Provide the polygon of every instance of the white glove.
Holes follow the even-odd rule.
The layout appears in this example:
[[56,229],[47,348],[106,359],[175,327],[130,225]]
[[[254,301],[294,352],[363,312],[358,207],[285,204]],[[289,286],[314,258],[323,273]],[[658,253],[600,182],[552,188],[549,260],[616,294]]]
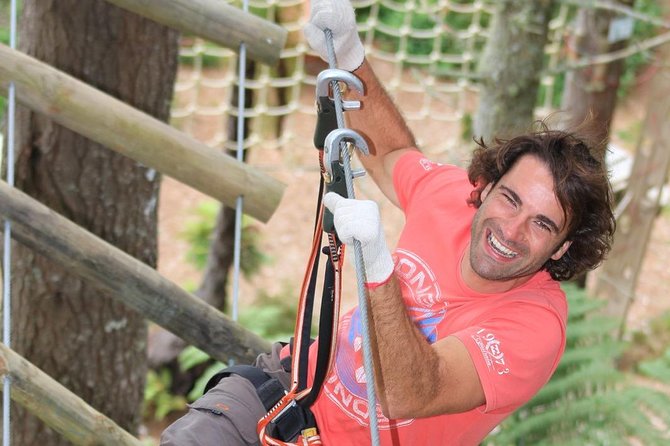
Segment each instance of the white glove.
[[349,71],[355,71],[363,62],[365,52],[361,41],[358,35],[357,30],[354,10],[349,0],[311,0],[311,7],[310,20],[304,27],[303,32],[311,48],[318,53],[323,60],[328,61],[328,51],[324,31],[327,27],[332,31],[335,53],[337,61],[337,68]]
[[323,203],[333,214],[335,228],[340,239],[346,245],[353,246],[354,239],[359,241],[361,245],[366,276],[366,282],[370,285],[385,283],[394,271],[394,264],[391,254],[387,246],[380,218],[379,208],[375,202],[366,200],[347,199],[333,192],[329,192],[324,196]]

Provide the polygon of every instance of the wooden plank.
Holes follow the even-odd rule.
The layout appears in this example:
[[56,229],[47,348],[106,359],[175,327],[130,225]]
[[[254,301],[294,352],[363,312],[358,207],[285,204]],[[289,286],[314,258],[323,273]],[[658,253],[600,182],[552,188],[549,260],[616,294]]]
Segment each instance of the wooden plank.
[[287,30],[281,26],[232,6],[220,0],[106,0],[120,7],[186,33],[199,36],[228,48],[238,51],[241,43],[245,44],[248,57],[270,65],[276,64],[287,39]]
[[0,343],[0,375],[9,378],[11,383],[11,399],[20,404],[50,427],[75,445],[142,446],[142,442],[121,428],[113,421],[90,406],[83,400],[60,384],[34,365],[9,348],[4,344]]
[[56,122],[113,150],[170,176],[225,203],[234,209],[238,195],[244,196],[244,209],[246,213],[262,221],[267,221],[278,205],[285,187],[282,183],[268,175],[219,151],[209,147],[186,134],[46,64],[4,45],[0,45],[0,84],[6,86],[11,81],[15,82],[18,101],[35,111],[46,114]]
[[238,363],[251,363],[259,353],[266,352],[271,348],[270,343],[232,321],[218,310],[185,291],[159,274],[152,268],[94,235],[20,191],[0,181],[0,214],[11,221],[13,238],[39,253],[62,265],[66,269],[88,280],[97,287],[188,342],[223,362],[233,359]]

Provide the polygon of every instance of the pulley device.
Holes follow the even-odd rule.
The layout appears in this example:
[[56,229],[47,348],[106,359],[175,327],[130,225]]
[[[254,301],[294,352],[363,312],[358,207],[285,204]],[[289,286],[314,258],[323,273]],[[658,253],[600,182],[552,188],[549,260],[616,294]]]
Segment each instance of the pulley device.
[[[353,198],[352,178],[360,174],[352,172],[350,162],[352,145],[365,155],[369,153],[365,140],[355,131],[345,128],[343,111],[360,109],[360,101],[342,100],[339,83],[344,83],[348,88],[364,94],[364,85],[353,73],[335,68],[335,58],[331,32],[327,28],[325,32],[329,53],[329,68],[318,74],[316,83],[317,124],[314,136],[314,145],[318,149],[321,174],[312,247],[301,290],[292,348],[291,368],[292,382],[290,389],[258,423],[258,433],[262,445],[282,446],[297,445],[318,445],[322,444],[309,408],[316,399],[333,361],[336,343],[341,293],[341,276],[344,257],[344,246],[337,237],[332,215],[321,203],[324,192],[334,192],[346,197]],[[311,341],[310,336],[320,257],[322,253],[327,255],[321,293],[321,305],[316,353],[316,364],[310,386],[308,375],[308,359]],[[373,374],[371,366],[371,354],[369,360],[364,362],[368,383],[368,394],[372,435],[375,445],[376,421]],[[308,427],[300,432],[298,443],[291,443],[289,438],[281,438],[283,417],[304,421]],[[362,257],[360,245],[356,240],[354,247],[359,283],[359,303],[362,321],[367,321],[367,312],[363,284]],[[363,324],[364,350],[369,348],[366,323]],[[328,243],[322,246],[324,235]]]

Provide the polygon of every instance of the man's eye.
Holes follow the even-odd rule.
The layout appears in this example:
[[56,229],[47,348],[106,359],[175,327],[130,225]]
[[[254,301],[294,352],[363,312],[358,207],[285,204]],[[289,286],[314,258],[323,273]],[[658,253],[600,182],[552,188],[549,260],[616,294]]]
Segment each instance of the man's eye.
[[507,194],[503,194],[503,196],[507,202],[511,204],[512,205],[516,206],[516,202],[508,195]]
[[551,232],[551,228],[545,223],[541,221],[537,221],[537,225],[543,230],[548,231],[546,232]]

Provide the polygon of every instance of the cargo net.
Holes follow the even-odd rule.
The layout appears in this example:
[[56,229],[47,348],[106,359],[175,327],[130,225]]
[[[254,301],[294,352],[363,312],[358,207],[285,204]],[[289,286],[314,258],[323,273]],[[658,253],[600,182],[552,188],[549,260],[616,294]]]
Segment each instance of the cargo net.
[[[465,160],[472,147],[470,132],[472,117],[477,105],[478,87],[477,64],[485,44],[495,2],[473,0],[352,0],[356,9],[360,36],[366,46],[366,55],[408,122],[422,150],[441,157],[443,161],[459,163]],[[289,31],[287,43],[275,67],[250,63],[246,75],[247,101],[244,112],[250,122],[244,145],[248,148],[273,150],[287,148],[297,152],[311,146],[315,117],[314,94],[316,74],[327,66],[306,46],[301,30],[308,17],[309,2],[302,0],[261,0],[250,3],[250,12],[281,25]],[[182,40],[180,72],[177,83],[172,115],[172,124],[214,147],[232,150],[235,146],[235,125],[230,123],[238,114],[232,86],[237,84],[237,53],[186,35]],[[564,1],[557,4],[551,21],[537,110],[538,117],[545,116],[558,106],[565,71],[560,70],[569,52],[567,36],[572,32],[579,2]],[[619,28],[622,36],[631,35],[633,23],[653,21],[647,16],[637,15],[632,9],[619,7],[613,2],[594,2],[591,7],[608,9],[623,21]],[[268,169],[276,165],[273,157],[268,156]]]

